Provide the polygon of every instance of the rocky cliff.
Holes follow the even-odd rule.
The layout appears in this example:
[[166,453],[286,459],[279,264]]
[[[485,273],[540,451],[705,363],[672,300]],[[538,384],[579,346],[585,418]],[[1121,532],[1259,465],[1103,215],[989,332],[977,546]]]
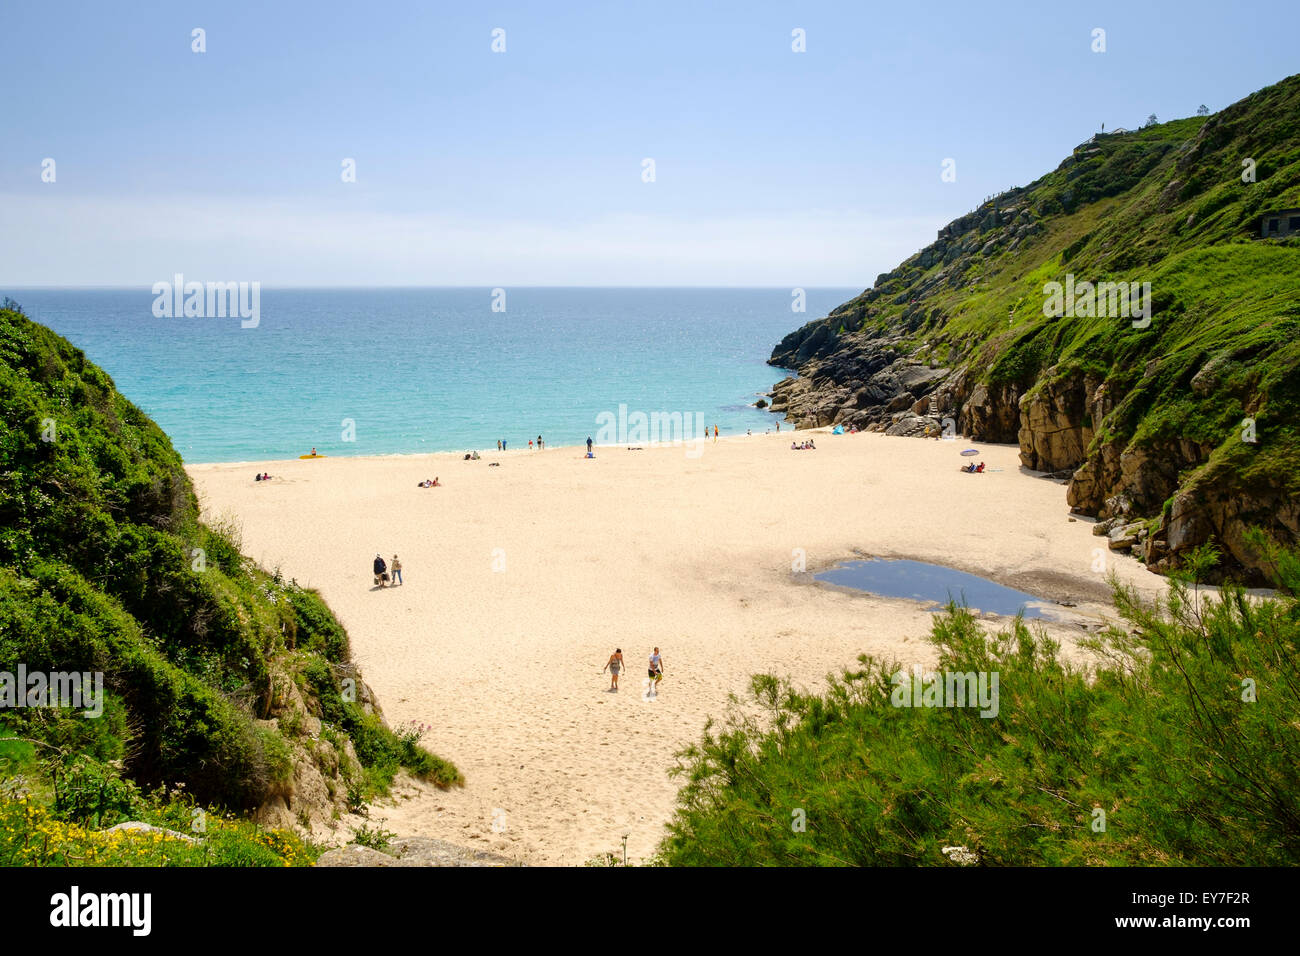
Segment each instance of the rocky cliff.
[[1300,344],[1300,236],[1273,239],[1259,224],[1266,214],[1300,207],[1300,75],[1258,92],[1216,114],[1090,138],[1055,170],[1030,185],[1007,191],[940,229],[937,240],[882,276],[863,294],[785,337],[774,349],[769,364],[798,371],[774,386],[771,408],[804,428],[840,423],[897,435],[960,434],[972,440],[1019,443],[1024,467],[1068,479],[1068,502],[1076,512],[1101,518],[1115,548],[1131,548],[1157,571],[1171,570],[1197,546],[1212,543],[1221,553],[1217,575],[1259,582],[1266,557],[1246,540],[1251,527],[1288,546],[1300,544]]

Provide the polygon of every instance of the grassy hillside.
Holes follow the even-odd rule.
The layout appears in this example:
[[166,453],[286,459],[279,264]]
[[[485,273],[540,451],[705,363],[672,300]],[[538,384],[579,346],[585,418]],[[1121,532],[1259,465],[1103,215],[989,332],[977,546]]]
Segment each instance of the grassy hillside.
[[[64,827],[100,827],[137,816],[172,820],[179,787],[186,806],[208,807],[218,820],[225,814],[302,822],[333,816],[386,789],[399,767],[444,786],[461,782],[457,770],[419,746],[419,733],[390,731],[349,657],[348,635],[315,593],[258,568],[241,554],[236,534],[200,523],[194,491],[165,433],[116,391],[110,378],[67,341],[29,320],[8,301],[0,313],[0,672],[103,672],[105,702],[98,718],[46,707],[0,707],[0,771],[6,805],[24,800],[22,814],[47,816]],[[15,807],[0,804],[0,816],[11,818]]]
[[[807,426],[843,422],[912,434],[908,419],[927,414],[931,395],[939,418],[952,416],[960,432],[984,441],[1019,441],[1027,467],[1071,474],[1070,502],[1079,512],[1112,518],[1153,520],[1151,546],[1136,552],[1159,570],[1170,570],[1190,548],[1212,541],[1221,551],[1224,572],[1261,580],[1260,556],[1245,546],[1245,529],[1258,524],[1279,544],[1300,544],[1300,237],[1259,238],[1259,218],[1267,212],[1300,206],[1300,75],[1261,91],[1210,117],[1183,119],[1130,132],[1095,136],[1050,174],[1027,186],[1008,191],[941,230],[938,240],[877,280],[872,289],[786,338],[773,353],[773,364],[798,368],[804,380],[778,392],[774,405]],[[1074,281],[1151,283],[1151,321],[1141,328],[1122,315],[1045,315],[1046,285]],[[881,366],[911,387],[878,389]],[[903,370],[929,369],[923,380]]]

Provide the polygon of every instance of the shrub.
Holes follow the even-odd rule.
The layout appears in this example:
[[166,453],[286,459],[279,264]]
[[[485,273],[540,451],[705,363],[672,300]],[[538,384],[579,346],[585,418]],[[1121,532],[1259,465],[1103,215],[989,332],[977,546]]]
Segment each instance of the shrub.
[[[1000,706],[996,718],[984,719],[972,709],[895,707],[891,700],[894,665],[865,657],[820,695],[803,694],[772,676],[755,677],[750,694],[760,713],[736,707],[719,730],[710,722],[700,743],[681,752],[674,774],[686,778],[662,853],[675,865],[951,865],[944,848],[963,847],[962,857],[993,865],[1295,865],[1300,859],[1300,691],[1294,677],[1300,608],[1293,596],[1256,600],[1231,585],[1216,596],[1199,592],[1194,580],[1177,578],[1165,600],[1149,607],[1116,583],[1115,604],[1125,622],[1090,644],[1099,662],[1088,670],[1061,662],[1056,645],[1020,621],[991,637],[965,608],[951,607],[932,626],[941,671],[1000,673]],[[1294,592],[1300,580],[1294,557],[1278,582]]]

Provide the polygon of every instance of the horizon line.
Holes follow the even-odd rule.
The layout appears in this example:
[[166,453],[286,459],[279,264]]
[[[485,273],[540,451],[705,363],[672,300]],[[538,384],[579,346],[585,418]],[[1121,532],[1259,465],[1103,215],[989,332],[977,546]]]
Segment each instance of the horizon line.
[[[775,290],[810,289],[845,289],[862,288],[858,283],[842,284],[797,285],[779,284],[729,284],[719,285],[697,284],[676,285],[672,284],[644,285],[629,284],[593,285],[567,285],[563,284],[525,285],[506,283],[492,285],[480,284],[458,285],[441,284],[321,285],[288,284],[284,285],[261,283],[259,279],[242,281],[258,281],[261,288],[285,291],[308,290],[344,290],[363,291],[401,289],[408,290],[438,289],[442,290],[463,289],[477,290],[499,288],[530,289],[620,289],[629,290],[652,289],[767,289]],[[0,281],[0,291],[6,288],[16,291],[113,291],[152,288],[153,283],[129,284],[7,285]]]

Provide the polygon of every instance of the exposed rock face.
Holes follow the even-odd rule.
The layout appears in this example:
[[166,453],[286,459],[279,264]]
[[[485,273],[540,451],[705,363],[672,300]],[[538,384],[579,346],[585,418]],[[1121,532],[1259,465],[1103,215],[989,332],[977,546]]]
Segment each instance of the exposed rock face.
[[[1056,378],[1053,368],[1025,394],[1015,384],[972,384],[971,368],[929,368],[903,355],[896,344],[876,339],[856,367],[872,369],[865,379],[839,378],[854,363],[846,358],[811,363],[799,378],[787,378],[775,387],[773,406],[805,428],[845,423],[898,436],[923,436],[928,426],[935,433],[953,425],[972,440],[1019,443],[1022,465],[1037,472],[1069,474],[1066,501],[1075,513],[1099,516],[1111,550],[1132,550],[1159,573],[1177,568],[1179,555],[1210,540],[1219,543],[1227,570],[1248,583],[1262,583],[1260,557],[1245,541],[1246,528],[1254,524],[1280,526],[1300,540],[1300,503],[1281,494],[1209,494],[1203,486],[1184,486],[1187,474],[1205,466],[1214,447],[1189,440],[1097,441],[1097,424],[1105,422],[1118,404],[1108,385],[1097,377],[1074,372]],[[1134,517],[1159,515],[1172,497],[1172,506],[1151,535]],[[1209,365],[1197,375],[1202,384],[1216,371]]]
[[[292,776],[285,790],[265,801],[253,814],[254,819],[265,826],[283,828],[323,826],[332,828],[336,819],[349,811],[348,781],[359,780],[364,774],[351,740],[343,736],[341,746],[321,736],[320,703],[303,693],[292,671],[281,671],[273,675],[273,688],[269,719],[256,722],[277,729],[291,746]],[[382,718],[382,713],[372,690],[364,681],[357,666],[351,662],[335,665],[340,679],[351,679],[356,691],[356,701],[363,711]]]
[[1249,569],[1260,561],[1260,556],[1245,539],[1246,529],[1256,526],[1280,525],[1296,537],[1300,537],[1300,502],[1280,492],[1271,496],[1266,493],[1247,496],[1210,488],[1191,487],[1178,493],[1173,499],[1169,514],[1152,541],[1158,543],[1155,554],[1148,554],[1148,563],[1157,571],[1168,571],[1173,567],[1178,553],[1208,540],[1215,540],[1230,558]]
[[1015,440],[1019,430],[1019,391],[1015,385],[989,386],[979,384],[974,387],[961,411],[959,422],[963,432],[974,439],[992,442],[1007,443]]
[[1078,468],[1084,461],[1094,434],[1092,422],[1104,417],[1104,412],[1093,419],[1101,383],[1078,373],[1056,379],[1052,377],[1054,370],[1021,400],[1019,410],[1020,425],[1017,436],[1021,449],[1021,463],[1033,470],[1047,472]]

